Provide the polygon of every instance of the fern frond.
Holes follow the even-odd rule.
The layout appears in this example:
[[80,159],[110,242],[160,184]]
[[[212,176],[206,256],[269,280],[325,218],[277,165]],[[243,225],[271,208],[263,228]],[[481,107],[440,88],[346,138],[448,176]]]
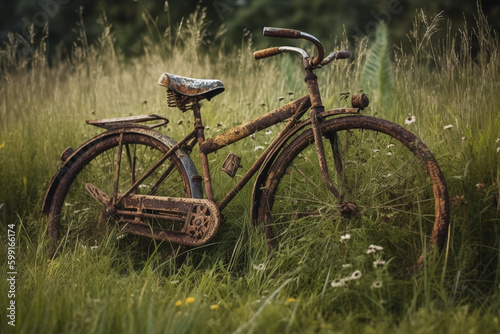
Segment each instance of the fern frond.
[[387,108],[391,105],[393,90],[394,92],[395,82],[391,59],[391,49],[387,26],[382,23],[378,25],[375,35],[375,39],[369,50],[363,69],[361,76],[361,82],[363,86],[363,90],[368,93],[370,97],[374,102]]

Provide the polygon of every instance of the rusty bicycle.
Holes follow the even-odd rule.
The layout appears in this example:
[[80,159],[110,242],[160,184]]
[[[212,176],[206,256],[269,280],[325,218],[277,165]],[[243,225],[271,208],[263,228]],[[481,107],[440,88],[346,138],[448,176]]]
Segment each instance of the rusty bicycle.
[[[273,248],[306,237],[317,238],[318,242],[328,240],[332,224],[359,221],[360,226],[366,223],[393,227],[394,231],[403,231],[409,240],[401,240],[401,232],[392,239],[391,229],[384,232],[388,244],[394,245],[396,254],[412,250],[417,258],[430,246],[440,249],[445,244],[448,228],[449,202],[445,180],[435,157],[422,141],[403,127],[383,119],[360,114],[370,104],[366,94],[352,95],[352,107],[324,110],[315,71],[335,60],[349,58],[348,51],[334,52],[326,56],[321,42],[312,35],[297,30],[265,27],[264,36],[306,40],[314,44],[317,54],[312,57],[299,47],[283,46],[256,51],[253,58],[260,59],[284,53],[296,53],[302,57],[308,94],[248,122],[206,139],[200,104],[203,99],[210,100],[225,90],[220,80],[195,79],[164,73],[158,83],[166,88],[168,105],[194,114],[194,129],[181,140],[175,141],[157,130],[170,121],[156,114],[87,121],[106,130],[75,149],[67,148],[61,155],[62,164],[49,185],[42,210],[48,215],[48,233],[55,249],[63,244],[60,240],[84,240],[87,233],[98,233],[100,226],[118,226],[121,232],[161,240],[177,246],[201,246],[213,240],[222,223],[221,212],[244,186],[253,178],[253,192],[251,200],[251,222],[264,227],[269,246]],[[240,171],[242,159],[232,152],[221,166],[234,182],[230,191],[220,199],[215,199],[208,155],[266,128],[283,123],[281,130],[245,172]],[[197,144],[201,176],[189,154]]]

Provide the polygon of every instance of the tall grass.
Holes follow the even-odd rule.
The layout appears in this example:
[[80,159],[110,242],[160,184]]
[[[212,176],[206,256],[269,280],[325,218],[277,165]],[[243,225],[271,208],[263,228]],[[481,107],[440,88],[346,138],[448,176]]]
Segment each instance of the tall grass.
[[[100,131],[83,123],[88,119],[155,113],[167,116],[171,122],[164,132],[177,140],[190,128],[190,114],[166,108],[165,97],[155,82],[164,71],[192,77],[218,78],[224,82],[227,91],[202,107],[208,137],[257,116],[280,105],[279,97],[300,96],[307,91],[301,77],[300,59],[284,57],[254,62],[251,36],[243,35],[241,45],[228,52],[222,51],[223,35],[207,39],[203,8],[199,8],[179,26],[170,28],[163,43],[158,43],[159,31],[154,25],[145,40],[144,55],[128,60],[115,48],[112,31],[103,17],[103,34],[98,44],[88,46],[83,28],[69,58],[55,59],[49,67],[43,37],[36,43],[13,34],[0,51],[0,158],[2,239],[6,237],[6,223],[16,224],[17,292],[17,327],[9,327],[2,312],[0,323],[3,332],[156,332],[160,333],[223,332],[351,332],[374,331],[437,332],[498,332],[500,271],[499,267],[500,129],[498,84],[500,77],[498,38],[480,11],[471,28],[465,23],[459,36],[448,34],[445,40],[436,40],[432,33],[444,25],[439,16],[430,19],[420,12],[408,37],[412,40],[413,50],[396,50],[394,65],[394,92],[389,110],[383,100],[375,100],[367,113],[381,114],[402,125],[409,114],[417,119],[406,127],[423,139],[435,154],[446,176],[453,202],[450,238],[444,254],[428,261],[426,268],[403,281],[372,265],[373,259],[366,256],[366,246],[380,242],[369,232],[359,229],[330,264],[297,252],[293,244],[278,253],[268,254],[262,232],[251,227],[249,220],[251,187],[241,192],[224,212],[227,221],[213,244],[186,252],[182,259],[167,259],[157,243],[130,237],[119,239],[114,231],[95,249],[78,243],[63,252],[56,260],[47,261],[46,218],[39,213],[46,188],[59,163],[59,155],[67,145],[74,148]],[[372,47],[366,39],[352,49],[357,58],[317,70],[326,107],[345,105],[340,94],[347,91],[354,93],[363,86],[362,73]],[[219,169],[228,150],[210,156],[218,198],[228,191],[226,177]],[[268,138],[261,132],[238,145],[237,149],[254,156],[254,147],[266,144]],[[332,287],[331,282],[362,268],[363,276],[340,288]],[[7,266],[1,265],[1,277],[7,277]],[[5,311],[8,301],[2,297],[0,307]],[[6,290],[6,279],[1,279],[2,295]],[[2,242],[1,253],[4,259],[7,245]],[[382,287],[371,285],[378,280]]]

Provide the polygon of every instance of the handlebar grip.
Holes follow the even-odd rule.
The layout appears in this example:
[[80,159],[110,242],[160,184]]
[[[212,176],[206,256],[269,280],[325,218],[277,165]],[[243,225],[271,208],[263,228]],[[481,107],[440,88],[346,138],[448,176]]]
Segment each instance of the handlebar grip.
[[333,52],[326,57],[325,57],[321,63],[321,65],[326,65],[328,64],[335,59],[347,59],[350,57],[350,53],[349,51],[341,50],[343,51]]
[[301,37],[301,31],[297,30],[284,28],[268,27],[264,27],[263,30],[263,35],[266,36],[271,37],[288,38],[297,39]]
[[256,51],[253,55],[256,60],[269,57],[274,56],[280,53],[279,47],[271,47],[273,48],[269,48],[261,50]]

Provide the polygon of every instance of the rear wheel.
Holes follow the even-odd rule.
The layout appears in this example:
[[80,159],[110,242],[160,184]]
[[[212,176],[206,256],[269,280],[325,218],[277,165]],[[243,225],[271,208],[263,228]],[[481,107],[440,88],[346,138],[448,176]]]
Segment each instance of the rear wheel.
[[[94,141],[84,149],[79,150],[71,159],[71,163],[65,165],[66,171],[61,178],[50,207],[48,226],[48,236],[53,240],[52,253],[58,247],[66,245],[72,246],[76,243],[92,246],[98,244],[107,228],[114,225],[116,218],[105,209],[105,205],[97,198],[111,198],[116,194],[122,194],[128,189],[168,151],[173,144],[148,134],[130,131],[123,134],[116,133]],[[192,172],[187,170],[185,164],[188,157],[180,154],[173,154],[147,178],[132,191],[133,194],[154,195],[176,197],[187,197],[200,196],[191,186]],[[162,222],[149,220],[150,227],[158,227]],[[163,226],[169,229],[176,228],[171,226]]]
[[[293,247],[293,243],[312,245],[311,255],[320,256],[329,250],[338,249],[341,235],[363,228],[373,237],[371,243],[381,243],[385,249],[385,255],[407,268],[414,264],[429,244],[442,247],[447,237],[449,204],[445,182],[441,171],[432,154],[422,142],[404,128],[388,121],[366,116],[353,116],[328,120],[322,124],[324,145],[330,177],[343,198],[344,205],[352,207],[349,215],[339,209],[339,202],[327,188],[321,175],[312,130],[306,130],[285,147],[270,169],[259,204],[258,220],[265,224],[267,238],[271,247]],[[342,217],[350,215],[353,219],[349,220]]]

